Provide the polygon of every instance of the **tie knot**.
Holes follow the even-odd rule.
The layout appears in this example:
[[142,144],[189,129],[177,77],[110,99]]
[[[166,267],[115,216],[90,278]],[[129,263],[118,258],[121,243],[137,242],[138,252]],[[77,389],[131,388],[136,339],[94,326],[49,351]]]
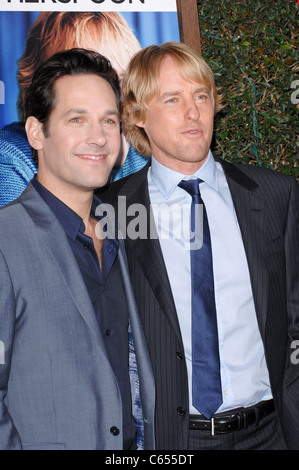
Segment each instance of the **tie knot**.
[[200,196],[199,184],[202,180],[201,181],[198,177],[197,179],[183,180],[177,185],[189,193],[192,197],[196,195],[198,195]]

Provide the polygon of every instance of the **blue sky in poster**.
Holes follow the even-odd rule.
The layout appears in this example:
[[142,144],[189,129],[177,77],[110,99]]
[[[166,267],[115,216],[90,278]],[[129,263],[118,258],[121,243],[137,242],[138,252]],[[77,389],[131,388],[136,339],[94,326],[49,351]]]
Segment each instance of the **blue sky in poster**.
[[[8,11],[0,11],[0,82],[2,93],[0,93],[0,127],[11,122],[18,120],[16,105],[18,93],[18,88],[16,76],[17,72],[17,62],[22,55],[28,30],[37,17],[40,12]],[[176,12],[122,12],[122,14],[137,37],[142,48],[152,43],[159,44],[169,40],[179,41],[179,32]]]

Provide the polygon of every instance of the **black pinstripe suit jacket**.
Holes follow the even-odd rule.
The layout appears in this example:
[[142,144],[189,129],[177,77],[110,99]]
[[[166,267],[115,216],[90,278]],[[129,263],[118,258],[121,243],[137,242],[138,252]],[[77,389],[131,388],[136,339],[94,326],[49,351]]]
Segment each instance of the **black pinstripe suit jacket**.
[[[240,227],[247,256],[258,323],[262,337],[274,400],[287,445],[292,449],[299,449],[299,369],[293,349],[299,340],[299,186],[293,178],[268,169],[229,163],[221,160],[229,185]],[[126,237],[126,246],[131,279],[151,356],[156,382],[156,449],[188,449],[188,395],[187,374],[181,335],[175,306],[158,238],[132,239]],[[118,181],[98,192],[100,198],[118,208],[118,196],[126,196],[126,208],[135,203],[150,206],[147,182],[148,163],[142,170]],[[150,213],[148,209],[148,229]]]

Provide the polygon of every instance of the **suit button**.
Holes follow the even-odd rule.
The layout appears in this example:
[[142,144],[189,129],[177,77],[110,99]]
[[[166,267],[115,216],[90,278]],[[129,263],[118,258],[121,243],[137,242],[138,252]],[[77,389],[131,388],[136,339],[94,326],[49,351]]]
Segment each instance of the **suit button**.
[[110,428],[111,435],[112,433],[114,436],[118,436],[120,431],[119,430],[117,427],[114,426]]
[[176,354],[177,360],[178,358],[181,362],[183,359],[183,355],[179,352],[177,352]]
[[111,331],[109,330],[111,329],[107,329],[106,331],[106,335],[109,336],[110,336]]
[[184,416],[186,412],[186,410],[182,407],[178,407],[177,410],[177,414],[180,416]]

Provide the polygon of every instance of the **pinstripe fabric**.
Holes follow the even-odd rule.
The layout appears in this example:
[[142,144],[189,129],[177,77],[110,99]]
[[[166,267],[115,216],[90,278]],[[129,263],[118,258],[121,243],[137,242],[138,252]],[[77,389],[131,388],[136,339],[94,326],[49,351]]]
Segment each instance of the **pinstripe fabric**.
[[166,315],[161,312],[161,308],[154,295],[149,283],[143,274],[142,270],[129,254],[128,260],[138,308],[140,312],[145,331],[156,382],[156,395],[157,399],[156,414],[156,435],[159,437],[157,441],[160,449],[183,449],[187,447],[186,436],[188,429],[188,419],[186,414],[179,410],[188,409],[188,405],[187,376],[184,362],[176,357],[179,351],[183,355],[183,351],[181,342],[173,332],[173,328]]
[[242,172],[253,178],[258,186],[254,195],[247,196],[246,191],[239,191],[236,183],[235,166],[224,163],[227,176],[239,220],[250,271],[252,285],[258,320],[263,340],[272,389],[278,414],[289,449],[299,449],[299,368],[297,364],[292,364],[290,359],[292,350],[291,345],[293,340],[299,340],[299,187],[295,180],[285,175],[264,169],[241,166]]
[[[299,365],[293,364],[290,359],[292,351],[291,347],[292,341],[299,339],[299,186],[293,178],[264,168],[232,164],[221,160],[229,184],[241,231],[248,262],[258,322],[265,350],[272,391],[278,416],[288,447],[292,449],[299,449]],[[126,240],[129,267],[134,290],[150,353],[156,380],[157,393],[156,402],[156,449],[188,449],[188,401],[186,368],[176,312],[163,259],[158,240]],[[149,199],[147,187],[147,176],[148,164],[142,170],[113,184],[103,192],[98,193],[100,198],[114,204],[116,195],[127,195],[127,205],[137,202],[149,206]]]
[[[183,357],[182,340],[176,314],[174,302],[158,239],[150,239],[149,235],[150,223],[150,215],[149,210],[147,223],[148,237],[145,241],[126,239],[126,245],[128,256],[128,263],[137,304],[145,331],[153,367],[156,383],[158,403],[156,409],[156,432],[159,437],[159,446],[163,449],[180,449],[186,448],[186,431],[188,424],[185,411],[188,407],[187,373],[185,363],[177,357]],[[134,192],[134,198],[128,197],[127,205],[140,201],[145,201],[147,207],[149,202],[147,193],[142,185],[139,190]],[[161,375],[161,364],[163,364],[163,372]],[[150,265],[148,259],[152,260]]]

